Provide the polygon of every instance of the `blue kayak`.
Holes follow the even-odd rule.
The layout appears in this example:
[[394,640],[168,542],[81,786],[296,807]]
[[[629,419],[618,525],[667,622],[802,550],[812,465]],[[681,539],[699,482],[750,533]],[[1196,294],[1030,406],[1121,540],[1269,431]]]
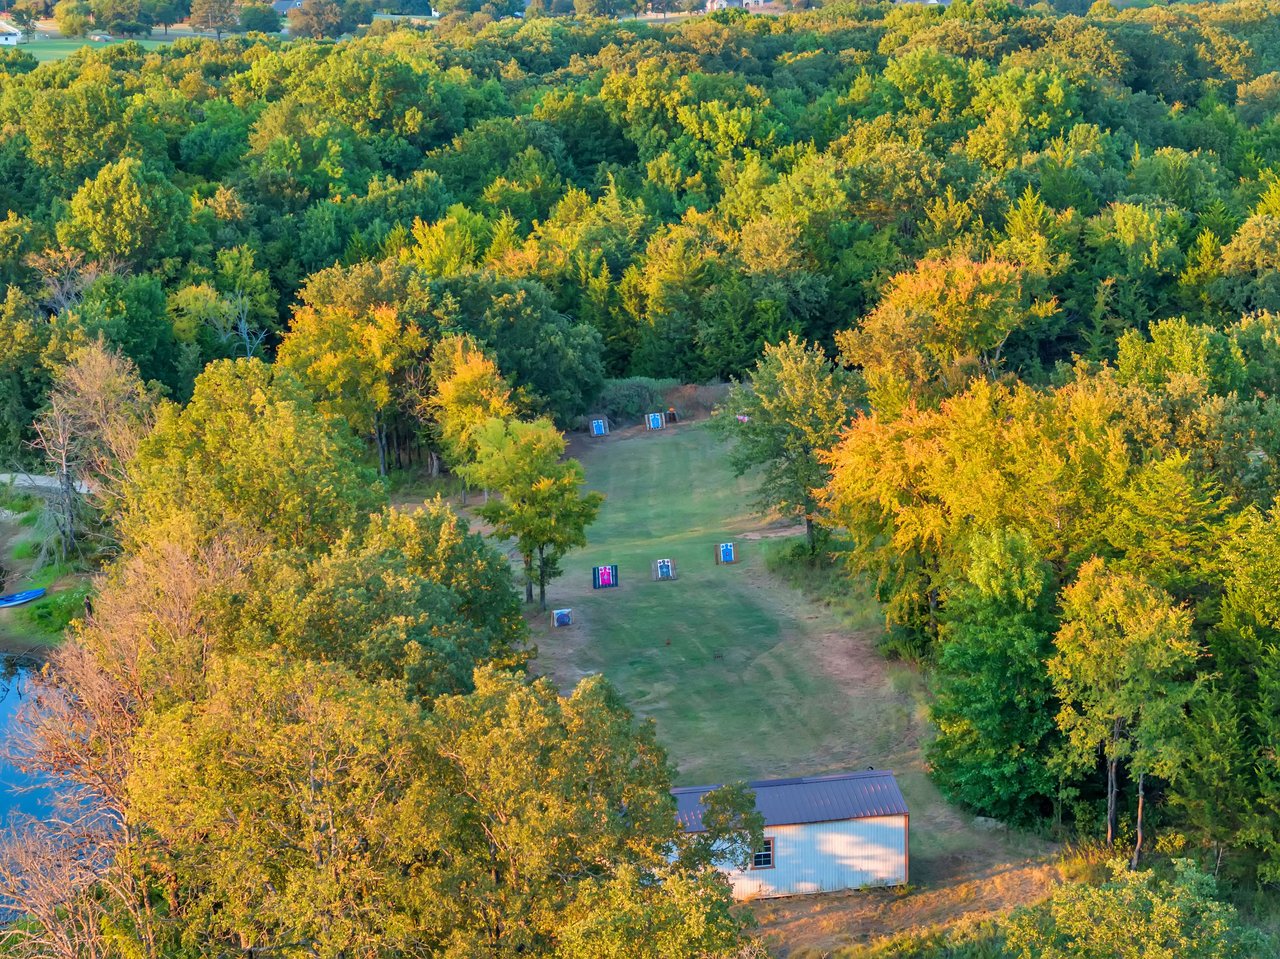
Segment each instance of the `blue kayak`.
[[0,608],[5,608],[18,606],[37,599],[45,595],[46,590],[42,588],[15,593],[3,596],[0,596]]

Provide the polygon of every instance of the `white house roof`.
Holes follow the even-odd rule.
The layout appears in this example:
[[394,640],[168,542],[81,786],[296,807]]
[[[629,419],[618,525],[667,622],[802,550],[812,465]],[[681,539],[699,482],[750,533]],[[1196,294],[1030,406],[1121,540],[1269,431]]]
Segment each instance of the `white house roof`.
[[21,35],[21,31],[10,23],[0,20],[0,33],[18,34]]
[[[757,781],[748,784],[755,792],[757,809],[764,817],[766,826],[795,825],[908,814],[908,810],[893,773],[886,770],[869,770],[826,776]],[[677,803],[677,819],[686,832],[702,832],[702,797],[719,786],[673,788],[672,793]]]

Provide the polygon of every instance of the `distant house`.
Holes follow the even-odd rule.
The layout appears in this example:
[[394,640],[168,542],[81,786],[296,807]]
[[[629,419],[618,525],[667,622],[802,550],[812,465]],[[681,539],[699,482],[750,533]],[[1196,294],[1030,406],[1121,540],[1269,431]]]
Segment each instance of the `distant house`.
[[270,5],[275,12],[283,18],[287,16],[289,10],[302,7],[302,0],[275,0]]
[[[828,776],[752,782],[757,806],[765,821],[763,848],[756,850],[748,869],[725,868],[735,899],[766,898],[907,884],[909,868],[908,809],[892,772],[873,770]],[[674,788],[679,822],[686,832],[702,832],[702,797],[717,786]]]
[[744,0],[708,0],[706,7],[707,11],[712,12],[725,9],[736,8],[742,8],[744,5]]
[[22,39],[22,33],[19,29],[4,21],[0,21],[0,46],[16,46]]

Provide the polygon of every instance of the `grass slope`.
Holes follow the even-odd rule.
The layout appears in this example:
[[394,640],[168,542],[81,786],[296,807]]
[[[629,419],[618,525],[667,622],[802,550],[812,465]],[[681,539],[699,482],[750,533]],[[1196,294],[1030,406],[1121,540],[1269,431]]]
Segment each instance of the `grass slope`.
[[[688,784],[823,773],[876,766],[895,770],[912,811],[911,862],[913,882],[932,889],[932,895],[914,900],[891,891],[782,901],[757,907],[762,920],[788,944],[830,947],[958,915],[995,911],[1044,895],[1050,878],[1038,859],[1048,850],[1033,840],[985,830],[943,801],[926,776],[920,747],[926,734],[924,681],[911,667],[886,662],[875,647],[883,622],[873,602],[843,602],[840,618],[766,572],[763,552],[800,528],[762,522],[749,508],[756,480],[732,477],[722,448],[700,423],[655,434],[629,431],[572,451],[584,462],[588,486],[608,496],[586,548],[565,557],[565,575],[549,589],[549,605],[574,608],[575,624],[568,629],[550,629],[548,614],[533,621],[540,654],[534,666],[566,688],[588,673],[605,673],[638,715],[652,719],[678,770],[677,783]],[[595,591],[590,588],[592,565],[619,564],[621,588]],[[679,578],[675,583],[653,583],[649,563],[663,556],[675,559]],[[726,538],[738,541],[741,563],[723,568],[714,564],[714,546]],[[970,890],[953,898],[937,893],[946,888]]]

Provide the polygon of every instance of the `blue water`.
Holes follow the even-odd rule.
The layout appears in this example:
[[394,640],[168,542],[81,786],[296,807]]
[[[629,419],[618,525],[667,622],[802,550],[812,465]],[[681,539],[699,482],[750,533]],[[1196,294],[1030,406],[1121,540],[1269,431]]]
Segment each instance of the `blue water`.
[[[29,784],[31,780],[0,758],[0,823],[7,822],[11,814],[19,812],[34,816],[40,816],[48,811],[42,803],[39,792],[20,791],[17,787]],[[18,662],[7,657],[0,656],[0,736],[7,742],[10,734],[12,722],[24,697],[29,694],[28,669]]]

